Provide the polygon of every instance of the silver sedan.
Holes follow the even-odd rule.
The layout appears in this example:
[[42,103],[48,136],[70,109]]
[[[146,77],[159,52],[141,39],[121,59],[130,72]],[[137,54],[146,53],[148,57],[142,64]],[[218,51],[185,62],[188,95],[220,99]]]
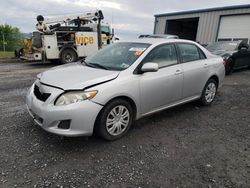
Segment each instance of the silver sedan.
[[108,46],[82,61],[53,68],[38,75],[36,80],[29,90],[26,98],[28,110],[35,122],[46,131],[60,135],[67,136],[91,136],[94,132],[107,140],[114,140],[119,138],[127,133],[133,121],[143,117],[171,107],[195,100],[199,100],[204,105],[209,105],[214,101],[218,88],[222,85],[225,75],[225,71],[222,58],[213,55],[197,43],[188,40],[172,39],[149,39],[146,38],[128,42],[121,42]]

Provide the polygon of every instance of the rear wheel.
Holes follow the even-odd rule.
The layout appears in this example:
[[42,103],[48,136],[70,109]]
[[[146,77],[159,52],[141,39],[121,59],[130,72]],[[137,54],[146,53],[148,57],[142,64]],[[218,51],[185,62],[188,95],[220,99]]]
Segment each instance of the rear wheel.
[[20,49],[15,51],[15,56],[19,58],[22,56],[23,56],[24,50],[24,48],[22,48]]
[[62,64],[63,62],[63,64],[75,62],[77,60],[77,56],[76,52],[72,49],[71,48],[67,48],[65,49],[61,52],[61,56],[60,58]]
[[214,79],[209,79],[206,84],[203,90],[203,91],[200,101],[202,105],[206,106],[211,104],[214,100],[217,92],[217,88],[218,84]]
[[99,115],[95,126],[95,130],[98,135],[105,139],[110,141],[118,139],[125,135],[128,131],[133,121],[133,111],[131,106],[130,103],[125,100],[121,99],[117,99],[113,101],[112,101],[106,105]]
[[234,66],[233,59],[229,58],[227,61],[226,68],[225,66],[225,71],[226,75],[228,75],[232,74]]

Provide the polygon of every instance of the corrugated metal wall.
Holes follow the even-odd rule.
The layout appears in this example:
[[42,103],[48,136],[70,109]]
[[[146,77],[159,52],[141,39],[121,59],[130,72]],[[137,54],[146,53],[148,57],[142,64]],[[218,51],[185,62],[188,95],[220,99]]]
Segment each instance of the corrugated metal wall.
[[163,34],[165,33],[166,25],[166,20],[178,19],[187,18],[199,17],[199,22],[197,32],[196,41],[198,41],[203,44],[207,44],[216,40],[220,18],[220,17],[224,15],[243,14],[250,14],[250,8],[242,8],[240,9],[226,10],[206,12],[177,15],[169,16],[162,16],[156,17],[155,30],[154,28],[155,34]]

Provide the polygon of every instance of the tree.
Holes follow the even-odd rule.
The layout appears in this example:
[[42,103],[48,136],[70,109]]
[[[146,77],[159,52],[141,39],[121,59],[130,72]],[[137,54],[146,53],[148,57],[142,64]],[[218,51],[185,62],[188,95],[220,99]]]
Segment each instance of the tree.
[[[5,24],[4,25],[0,25],[0,51],[3,51],[3,43],[5,40],[5,50],[8,51],[14,51],[15,49],[19,49],[22,45],[22,33],[21,33],[19,28],[11,26],[12,25]],[[4,36],[4,40],[3,42],[3,38]]]

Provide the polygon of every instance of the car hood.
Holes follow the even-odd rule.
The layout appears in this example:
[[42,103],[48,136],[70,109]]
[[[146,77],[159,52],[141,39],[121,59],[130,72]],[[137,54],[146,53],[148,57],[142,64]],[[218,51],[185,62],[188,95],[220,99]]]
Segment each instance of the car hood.
[[226,54],[232,55],[233,53],[233,51],[220,50],[216,50],[211,52],[212,54],[222,56]]
[[38,75],[40,82],[48,85],[64,89],[64,90],[68,90],[83,89],[92,85],[100,84],[100,83],[109,81],[114,79],[119,75],[119,71],[115,71],[107,70],[96,68],[86,66],[80,63],[73,63],[52,68]]

